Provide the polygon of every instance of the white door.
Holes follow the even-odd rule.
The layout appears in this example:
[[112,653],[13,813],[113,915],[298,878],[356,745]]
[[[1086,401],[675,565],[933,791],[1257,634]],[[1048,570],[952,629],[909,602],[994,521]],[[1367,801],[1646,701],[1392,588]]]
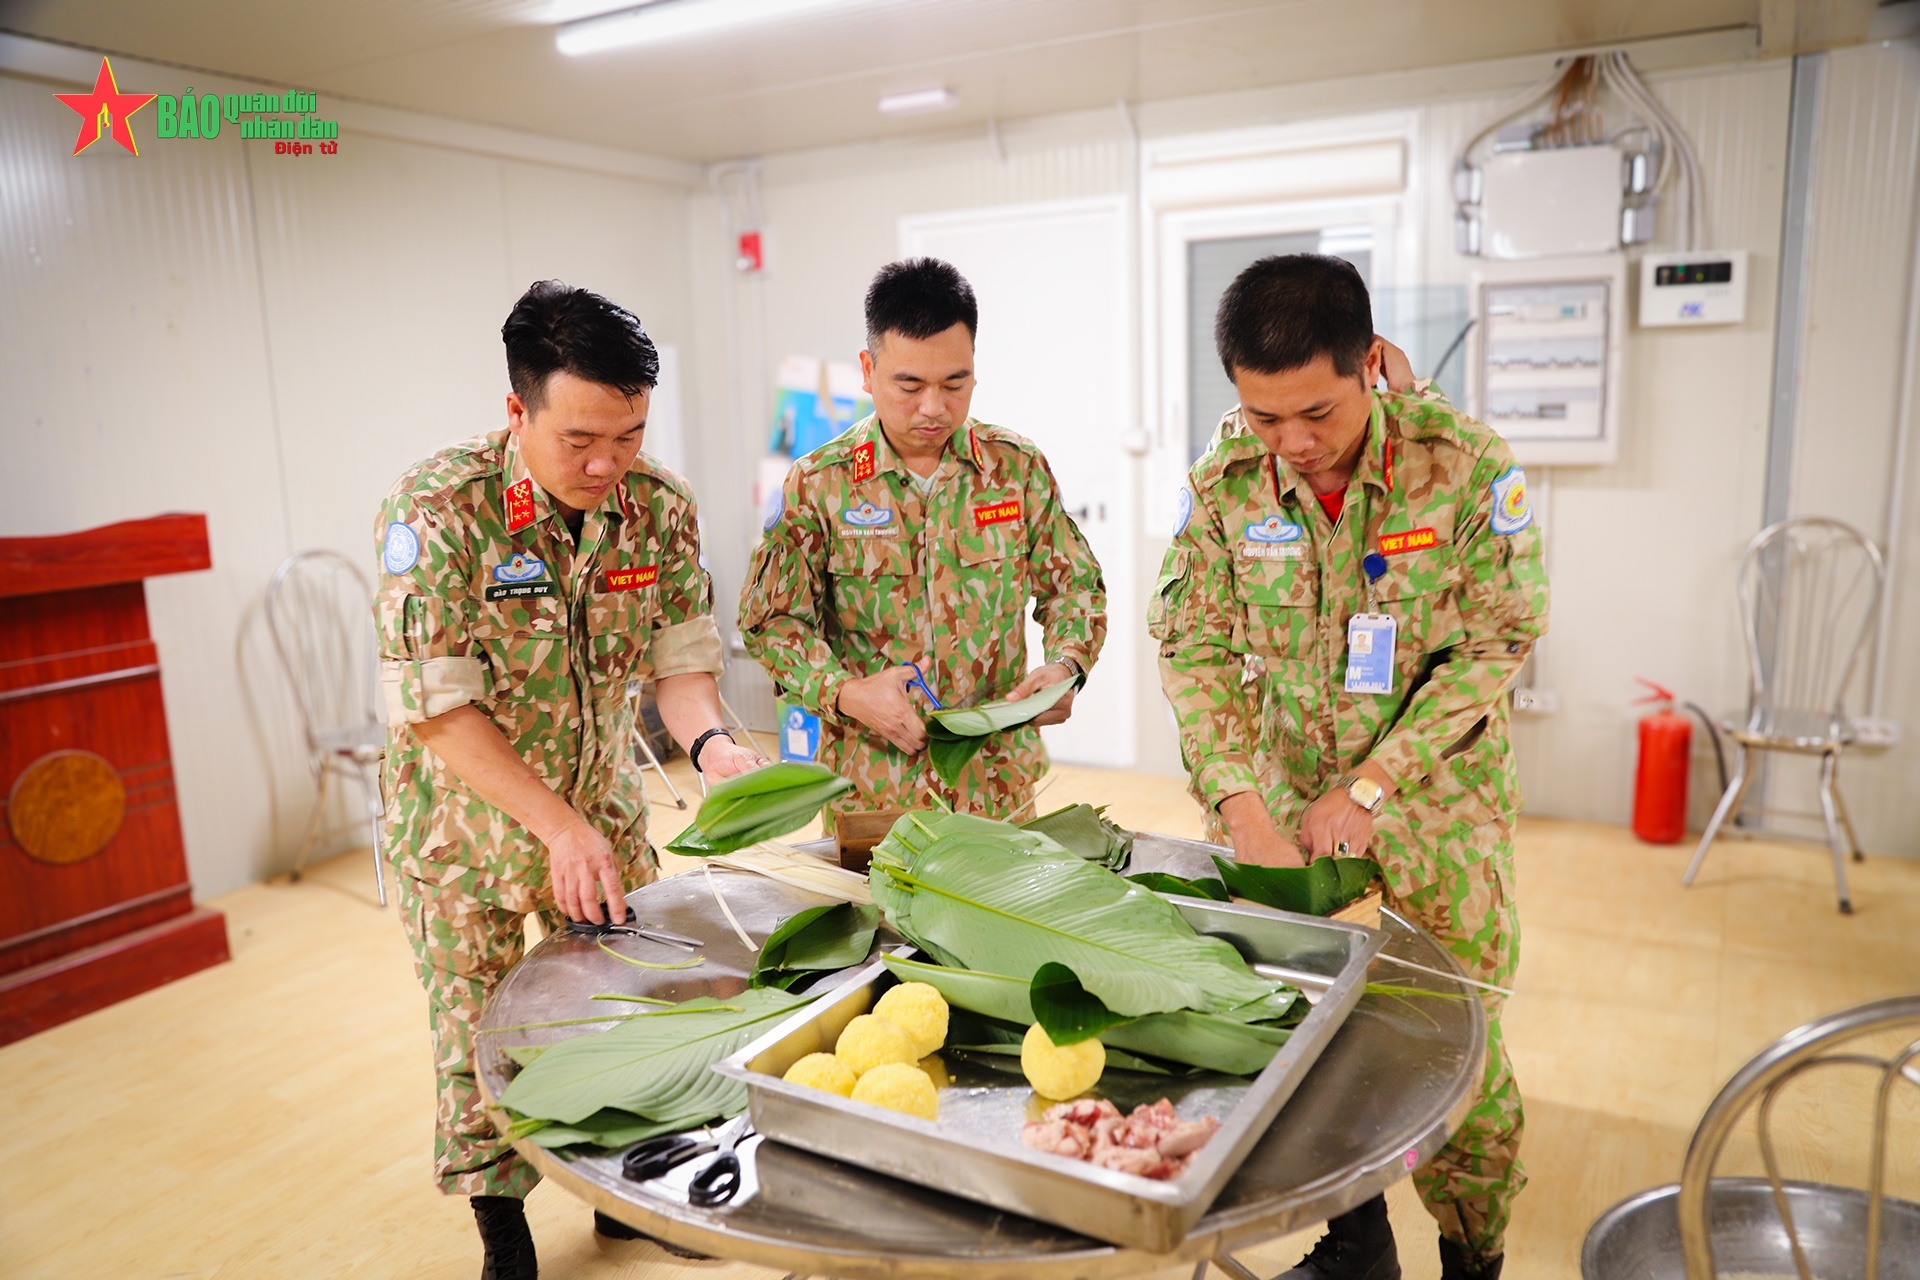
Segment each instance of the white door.
[[[901,219],[901,253],[945,259],[961,271],[975,288],[980,310],[973,414],[1030,438],[1045,452],[1065,503],[1102,565],[1108,596],[1109,631],[1104,649],[1068,723],[1042,730],[1048,749],[1056,761],[1124,768],[1135,758],[1135,661],[1142,621],[1133,598],[1133,464],[1119,443],[1136,422],[1129,337],[1132,326],[1125,207],[1119,198],[987,208]],[[1040,658],[1039,628],[1028,619],[1030,664]]]

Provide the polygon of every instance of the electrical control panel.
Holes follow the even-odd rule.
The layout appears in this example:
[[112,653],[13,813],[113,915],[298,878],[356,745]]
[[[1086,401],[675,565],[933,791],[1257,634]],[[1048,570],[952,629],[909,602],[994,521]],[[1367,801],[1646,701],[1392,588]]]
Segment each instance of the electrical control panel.
[[1490,258],[1525,259],[1617,251],[1622,239],[1623,157],[1612,144],[1599,145],[1495,153],[1482,165],[1479,184],[1480,252]]
[[1748,264],[1746,251],[1699,252],[1648,254],[1640,260],[1638,322],[1642,327],[1732,324],[1745,321]]
[[1512,262],[1485,261],[1477,265],[1469,282],[1472,306],[1470,403],[1474,416],[1498,430],[1524,465],[1610,464],[1617,457],[1620,380],[1625,334],[1626,264],[1621,254]]

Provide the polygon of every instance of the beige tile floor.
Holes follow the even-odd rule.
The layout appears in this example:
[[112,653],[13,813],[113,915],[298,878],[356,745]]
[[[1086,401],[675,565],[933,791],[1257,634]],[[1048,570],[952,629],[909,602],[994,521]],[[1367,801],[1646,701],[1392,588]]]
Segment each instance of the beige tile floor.
[[[278,880],[225,895],[234,962],[0,1050],[8,1117],[0,1131],[0,1276],[25,1278],[347,1277],[472,1280],[480,1254],[465,1203],[438,1197],[427,1178],[433,1103],[423,1004],[398,922],[375,907],[365,853],[330,861],[297,885]],[[1518,1207],[1507,1274],[1519,1280],[1575,1280],[1580,1239],[1598,1212],[1632,1191],[1674,1179],[1694,1122],[1726,1077],[1774,1036],[1821,1012],[1920,987],[1920,863],[1876,859],[1854,869],[1857,916],[1836,915],[1824,852],[1807,846],[1728,842],[1717,849],[1694,890],[1678,887],[1686,849],[1644,847],[1618,828],[1528,819],[1519,830],[1524,959],[1506,1023],[1530,1120],[1525,1151],[1533,1182]],[[606,1243],[593,1235],[585,1207],[549,1183],[529,1201],[546,1276],[622,1280],[773,1280],[774,1273],[738,1264],[674,1262],[649,1243]],[[1785,1116],[1787,1160],[1816,1176],[1860,1177],[1862,1085],[1859,1081],[1814,1086]],[[1136,827],[1197,835],[1199,817],[1176,780],[1061,768],[1041,807],[1090,799]],[[1404,1183],[1389,1195],[1409,1280],[1437,1277],[1431,1226]],[[1920,1107],[1906,1109],[1895,1145],[1898,1191],[1920,1199]],[[1264,1276],[1289,1265],[1317,1231],[1242,1254]],[[686,819],[657,791],[656,827],[665,837]],[[1750,1143],[1731,1153],[1733,1165],[1754,1168]]]

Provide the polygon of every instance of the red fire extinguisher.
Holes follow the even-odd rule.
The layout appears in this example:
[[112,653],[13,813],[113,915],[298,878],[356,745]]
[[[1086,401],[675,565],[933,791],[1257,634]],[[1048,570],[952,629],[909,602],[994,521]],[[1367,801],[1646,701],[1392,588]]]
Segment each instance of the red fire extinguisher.
[[1660,844],[1677,843],[1685,836],[1690,762],[1691,722],[1673,710],[1674,693],[1652,682],[1635,678],[1654,692],[1650,696],[1637,699],[1635,703],[1661,703],[1660,708],[1638,720],[1638,754],[1632,823],[1633,834],[1645,842]]

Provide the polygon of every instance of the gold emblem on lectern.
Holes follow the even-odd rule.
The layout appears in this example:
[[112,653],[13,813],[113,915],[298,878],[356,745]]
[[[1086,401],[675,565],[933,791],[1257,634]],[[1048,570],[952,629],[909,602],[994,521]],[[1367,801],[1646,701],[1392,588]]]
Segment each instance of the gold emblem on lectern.
[[23,770],[15,781],[8,802],[9,823],[14,839],[30,857],[52,864],[75,864],[101,851],[120,828],[125,812],[125,789],[114,767],[98,754],[81,750],[62,750],[45,754]]

